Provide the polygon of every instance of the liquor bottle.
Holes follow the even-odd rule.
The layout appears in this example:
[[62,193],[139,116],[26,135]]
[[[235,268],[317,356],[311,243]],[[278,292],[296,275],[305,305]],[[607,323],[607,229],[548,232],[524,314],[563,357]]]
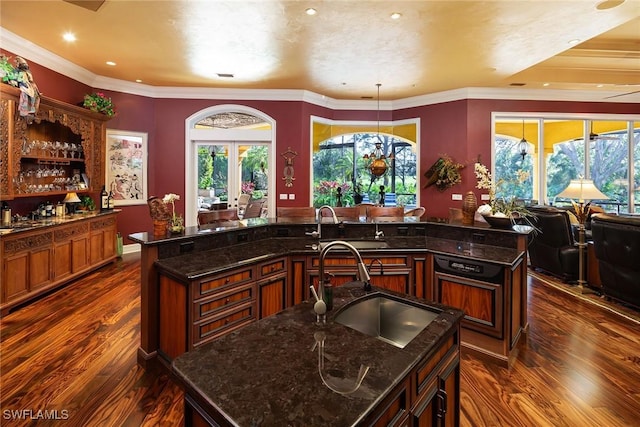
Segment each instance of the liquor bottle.
[[114,200],[112,191],[110,191],[108,195],[107,202],[108,209],[111,210],[114,208]]
[[101,192],[101,211],[105,211],[109,209],[109,195],[106,190],[105,186],[103,186]]

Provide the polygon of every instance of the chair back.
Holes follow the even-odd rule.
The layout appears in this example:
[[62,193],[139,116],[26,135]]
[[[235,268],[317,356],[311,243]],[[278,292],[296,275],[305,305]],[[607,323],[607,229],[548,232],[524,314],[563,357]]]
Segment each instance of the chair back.
[[531,236],[528,249],[531,266],[553,274],[565,280],[575,280],[578,276],[578,248],[575,244],[571,223],[567,211],[548,206],[532,206],[527,209],[535,215],[532,223],[541,231]]
[[406,211],[404,215],[407,216],[422,217],[426,211],[424,207],[416,207],[416,208]]
[[404,207],[390,207],[372,206],[367,207],[367,218],[392,217],[404,217]]
[[225,220],[238,220],[237,209],[233,208],[234,209],[225,209],[209,211],[202,211],[198,212],[197,217],[197,222],[198,226],[211,223],[218,221]]
[[251,195],[243,193],[238,197],[237,201],[237,205],[239,209],[245,209],[251,199]]
[[358,216],[361,217],[366,217],[368,208],[371,207],[376,206],[372,203],[365,202],[355,205],[355,206],[358,210]]
[[[343,220],[347,219],[348,220],[358,220],[360,215],[359,216],[360,208],[353,206],[355,207],[333,207],[334,212],[335,212],[338,219]],[[329,209],[324,209],[321,211],[321,215],[323,218],[327,217],[331,217],[331,213]]]
[[267,199],[260,199],[258,200],[250,201],[246,207],[244,212],[243,219],[254,218],[260,218],[262,213],[263,206]]
[[299,218],[312,218],[315,220],[316,215],[316,211],[314,207],[277,207],[276,217]]

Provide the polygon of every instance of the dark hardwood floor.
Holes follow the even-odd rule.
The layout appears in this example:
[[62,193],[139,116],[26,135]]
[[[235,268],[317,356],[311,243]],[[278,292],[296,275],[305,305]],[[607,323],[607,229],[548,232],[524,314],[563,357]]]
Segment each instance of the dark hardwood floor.
[[[33,425],[105,426],[167,426],[182,425],[182,391],[165,376],[147,372],[136,365],[136,351],[139,341],[139,256],[127,254],[123,259],[83,278],[55,293],[4,317],[0,326],[1,376],[0,424],[4,426]],[[512,368],[508,369],[463,353],[461,367],[461,426],[628,426],[640,424],[640,324],[549,286],[537,279],[529,277],[529,311],[530,331]],[[45,411],[65,420],[45,421],[46,414],[38,411]],[[17,413],[34,419],[18,420]]]

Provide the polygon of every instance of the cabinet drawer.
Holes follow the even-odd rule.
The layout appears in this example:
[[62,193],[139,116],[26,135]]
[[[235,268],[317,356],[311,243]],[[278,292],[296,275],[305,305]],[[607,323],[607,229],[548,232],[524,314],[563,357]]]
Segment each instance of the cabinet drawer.
[[3,256],[8,256],[23,252],[31,251],[47,247],[52,247],[53,241],[53,233],[49,231],[45,232],[39,232],[22,235],[15,237],[3,238],[0,242],[3,246]]
[[258,264],[258,279],[275,274],[282,272],[286,272],[287,268],[286,259],[285,257]]
[[60,242],[68,241],[69,240],[88,233],[89,231],[89,227],[87,223],[81,223],[79,224],[75,224],[72,226],[62,227],[55,229],[54,234],[54,241],[59,243]]
[[423,360],[423,363],[418,366],[415,372],[415,380],[411,383],[415,385],[415,389],[412,394],[412,402],[420,398],[422,394],[426,393],[429,388],[428,385],[438,373],[441,365],[447,362],[450,355],[459,351],[456,335],[454,335],[447,340],[432,357],[428,357]]
[[[407,268],[410,266],[409,257],[400,255],[396,256],[385,256],[363,255],[363,261],[365,265],[369,266],[373,261],[378,260],[383,264],[385,270],[392,268]],[[325,259],[325,266],[356,266],[356,260],[350,253],[344,255],[340,254],[336,255],[334,254],[328,255]],[[319,268],[319,257],[313,256],[310,263],[311,268]],[[377,261],[371,267],[374,272],[379,271],[380,267]]]
[[194,321],[198,321],[206,317],[214,315],[224,310],[230,309],[239,305],[255,300],[255,289],[253,285],[249,284],[248,285],[244,285],[240,288],[234,288],[223,292],[217,293],[214,297],[199,301],[194,303]]
[[236,307],[236,309],[230,312],[226,311],[217,316],[203,319],[193,324],[193,347],[211,340],[256,320],[255,311],[255,301],[250,301]]
[[202,297],[207,296],[217,291],[220,291],[227,288],[242,285],[254,281],[254,271],[253,267],[246,267],[248,268],[238,269],[219,275],[208,278],[193,287],[194,291],[193,298],[196,300]]

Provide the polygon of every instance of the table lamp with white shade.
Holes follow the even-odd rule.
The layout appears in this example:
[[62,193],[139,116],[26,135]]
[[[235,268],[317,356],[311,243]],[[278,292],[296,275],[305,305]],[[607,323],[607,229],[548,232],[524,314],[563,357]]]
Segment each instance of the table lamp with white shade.
[[605,200],[609,198],[597,189],[592,180],[584,179],[571,180],[569,184],[557,197],[559,197],[571,199],[579,225],[579,276],[578,285],[582,293],[589,291],[585,288],[586,282],[584,279],[584,256],[583,249],[586,245],[585,240],[585,223],[589,215],[591,200]]
[[67,193],[63,201],[64,205],[69,205],[68,210],[70,214],[74,214],[75,212],[76,203],[80,203],[81,201],[76,192],[70,192],[68,193]]

